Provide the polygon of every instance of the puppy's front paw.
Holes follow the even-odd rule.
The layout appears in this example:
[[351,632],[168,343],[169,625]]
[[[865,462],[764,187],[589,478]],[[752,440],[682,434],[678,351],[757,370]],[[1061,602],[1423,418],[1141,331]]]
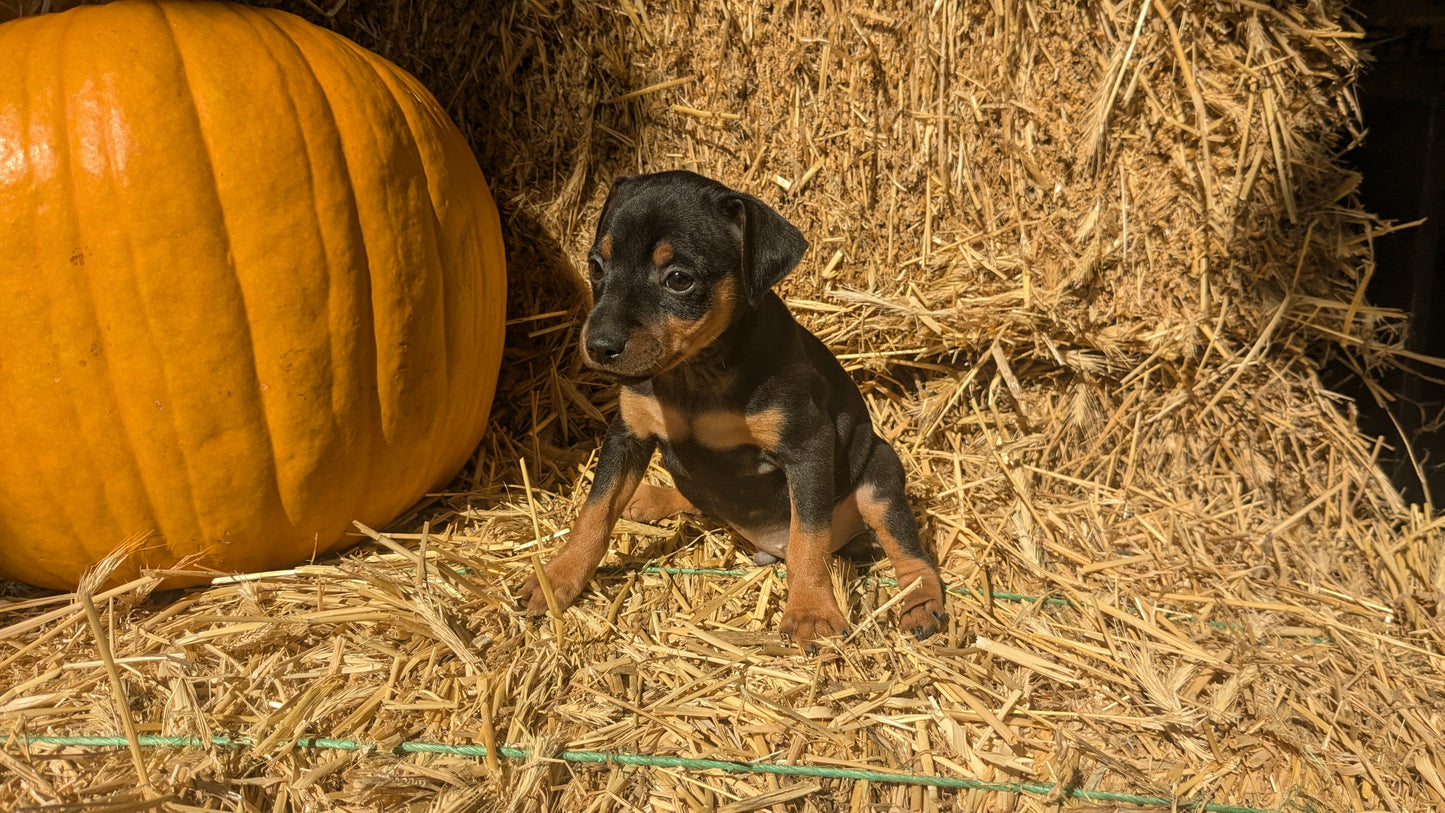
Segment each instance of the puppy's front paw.
[[[556,600],[559,611],[568,608],[580,595],[585,585],[585,579],[572,578],[568,573],[558,573],[548,566],[546,570],[549,584]],[[519,592],[519,596],[528,614],[539,617],[547,614],[549,605],[535,573],[524,582]]]
[[919,641],[934,635],[947,620],[944,605],[943,585],[937,573],[930,569],[915,577],[914,581],[922,581],[904,600],[901,610],[898,624],[900,629],[914,635]]
[[829,637],[841,637],[848,632],[848,624],[836,607],[825,605],[821,603],[800,607],[790,601],[780,623],[779,630],[785,640],[790,640],[796,643],[805,654],[813,654],[818,650],[818,640]]

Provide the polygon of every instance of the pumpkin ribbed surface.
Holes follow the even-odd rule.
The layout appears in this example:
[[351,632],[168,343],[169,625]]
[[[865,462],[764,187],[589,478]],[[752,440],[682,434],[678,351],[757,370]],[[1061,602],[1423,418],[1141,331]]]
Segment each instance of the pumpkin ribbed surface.
[[468,146],[431,95],[413,77],[345,39],[282,12],[211,3],[120,1],[0,25],[0,574],[44,586],[73,589],[80,572],[134,533],[155,533],[116,579],[200,553],[199,566],[227,572],[282,567],[341,544],[352,520],[383,524],[457,472],[477,445],[486,422],[501,353],[506,276],[496,208]]

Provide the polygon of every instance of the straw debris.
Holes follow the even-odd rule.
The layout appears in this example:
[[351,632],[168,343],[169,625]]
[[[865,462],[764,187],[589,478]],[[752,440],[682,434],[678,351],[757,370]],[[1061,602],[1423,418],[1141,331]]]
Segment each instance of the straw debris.
[[[1374,238],[1392,228],[1361,209],[1341,153],[1363,135],[1355,93],[1362,31],[1338,2],[948,0],[793,3],[780,0],[435,3],[282,4],[399,62],[435,91],[471,140],[505,215],[512,287],[504,376],[484,448],[450,488],[387,529],[360,529],[353,552],[282,572],[220,578],[207,589],[153,594],[146,579],[93,595],[96,624],[76,598],[15,590],[0,602],[0,807],[121,805],[131,809],[424,808],[438,810],[1046,810],[1088,804],[1148,807],[1170,799],[1292,810],[1426,810],[1445,805],[1444,525],[1429,506],[1406,505],[1375,464],[1382,446],[1355,429],[1352,403],[1321,385],[1321,366],[1338,360],[1368,379],[1385,365],[1425,362],[1403,351],[1406,320],[1365,300]],[[951,588],[949,628],[920,644],[891,627],[889,568],[839,562],[834,589],[857,629],[849,641],[805,659],[776,637],[786,571],[754,568],[739,540],[705,522],[623,523],[595,587],[558,622],[526,623],[511,593],[567,532],[616,392],[582,368],[574,347],[587,299],[576,268],[611,176],[674,167],[694,168],[766,199],[805,231],[813,248],[781,293],[856,375],[878,424],[906,461],[913,505]],[[942,788],[871,779],[622,763],[618,754],[931,775],[1013,785]],[[33,736],[124,736],[198,737],[198,747],[98,747],[30,741]],[[404,751],[416,742],[488,747],[492,756]],[[312,738],[347,740],[361,750],[317,747]]]

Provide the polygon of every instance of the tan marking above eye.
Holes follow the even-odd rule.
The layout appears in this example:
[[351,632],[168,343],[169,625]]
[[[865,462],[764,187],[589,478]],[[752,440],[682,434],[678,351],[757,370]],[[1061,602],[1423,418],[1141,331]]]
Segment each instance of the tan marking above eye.
[[690,433],[686,418],[678,411],[660,403],[656,397],[640,395],[630,390],[623,389],[619,397],[619,406],[623,419],[636,435],[641,438],[658,438],[670,442],[675,442],[687,437]]
[[603,259],[611,259],[613,250],[612,243],[612,238],[611,234],[604,235],[599,243],[598,252]]
[[748,445],[753,445],[765,449],[773,449],[777,447],[783,427],[783,414],[780,408],[771,408],[752,415],[728,411],[713,411],[700,414],[692,421],[693,435],[701,445],[716,450],[726,450]]
[[674,256],[674,248],[672,244],[666,241],[661,241],[657,243],[653,253],[652,260],[654,265],[660,268],[672,260]]

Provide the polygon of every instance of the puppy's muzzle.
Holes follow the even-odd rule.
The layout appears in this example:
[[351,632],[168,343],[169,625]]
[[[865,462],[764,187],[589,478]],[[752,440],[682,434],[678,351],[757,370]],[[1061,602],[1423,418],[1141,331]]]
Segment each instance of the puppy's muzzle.
[[619,330],[592,330],[587,333],[585,345],[587,355],[590,362],[595,366],[604,367],[617,362],[627,348],[630,336],[627,332]]
[[621,380],[641,380],[659,372],[662,349],[654,335],[649,331],[629,328],[623,325],[590,319],[584,327],[581,344],[585,362],[592,368],[611,375]]

